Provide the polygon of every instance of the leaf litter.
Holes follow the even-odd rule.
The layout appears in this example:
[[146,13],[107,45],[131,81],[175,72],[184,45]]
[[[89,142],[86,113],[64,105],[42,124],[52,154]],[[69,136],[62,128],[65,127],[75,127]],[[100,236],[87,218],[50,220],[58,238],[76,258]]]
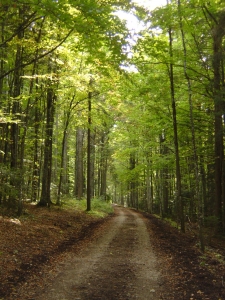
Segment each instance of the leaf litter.
[[[83,212],[64,210],[54,207],[50,210],[30,205],[26,205],[27,214],[20,218],[19,222],[12,222],[10,217],[4,216],[0,218],[0,298],[5,300],[20,299],[22,290],[23,299],[32,299],[33,291],[39,287],[43,290],[47,278],[55,272],[54,265],[63,263],[63,256],[70,251],[76,252],[85,248],[87,243],[98,234],[104,233],[104,227],[109,218],[99,219]],[[161,262],[160,269],[162,276],[161,281],[163,292],[160,299],[171,300],[219,300],[225,299],[225,289],[224,285],[225,267],[223,257],[225,257],[225,242],[214,239],[204,255],[199,251],[196,237],[192,234],[183,234],[165,222],[149,214],[143,213],[143,216],[147,219],[149,235],[153,249]]]

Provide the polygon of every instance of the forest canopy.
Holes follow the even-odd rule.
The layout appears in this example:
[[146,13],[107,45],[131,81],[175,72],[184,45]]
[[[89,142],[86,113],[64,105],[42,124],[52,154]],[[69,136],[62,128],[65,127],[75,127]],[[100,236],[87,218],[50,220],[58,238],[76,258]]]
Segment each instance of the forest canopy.
[[[0,205],[16,209],[21,215],[24,201],[33,201],[45,206],[60,204],[63,198],[87,199],[87,208],[91,210],[91,199],[97,198],[141,209],[178,220],[183,231],[186,217],[199,222],[200,226],[212,220],[221,231],[225,228],[224,116],[225,108],[224,95],[225,3],[221,1],[172,0],[153,10],[130,1],[97,1],[2,0],[0,6],[0,133],[0,183]],[[118,10],[134,16],[142,25],[134,31],[129,30],[124,19],[119,17]]]

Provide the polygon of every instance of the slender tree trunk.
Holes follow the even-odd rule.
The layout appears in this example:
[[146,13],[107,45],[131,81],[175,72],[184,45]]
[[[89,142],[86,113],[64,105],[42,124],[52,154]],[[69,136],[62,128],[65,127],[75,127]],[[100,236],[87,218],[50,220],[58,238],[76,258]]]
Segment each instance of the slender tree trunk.
[[65,125],[63,133],[63,139],[62,144],[61,157],[60,172],[58,188],[57,197],[57,205],[60,205],[61,201],[61,195],[62,186],[63,182],[65,187],[65,183],[67,184],[65,177],[68,177],[66,176],[67,172],[67,143],[68,129],[70,121],[71,112],[73,103],[75,98],[75,94],[71,99],[70,103],[69,108],[66,114],[66,118]]
[[224,103],[223,92],[221,88],[221,82],[222,78],[221,73],[223,52],[222,45],[222,41],[225,34],[225,13],[223,10],[219,17],[218,24],[214,27],[213,36],[213,60],[214,82],[214,97],[215,119],[215,202],[215,214],[219,221],[219,228],[223,222],[222,205],[223,199],[223,195],[224,161],[223,131],[222,115],[224,114]]
[[[4,161],[4,156],[5,138],[5,129],[6,125],[5,123],[1,123],[0,126],[0,133],[1,137],[0,142],[0,163],[3,163]],[[4,73],[4,64],[5,50],[2,46],[0,49],[0,74]],[[5,19],[2,18],[0,25],[0,39],[1,43],[4,43],[4,35]],[[3,95],[3,86],[4,80],[2,79],[4,78],[0,79],[0,95]],[[0,204],[4,203],[3,202],[3,188],[2,188],[0,192]],[[3,187],[4,183],[4,181],[3,174],[0,179],[0,183],[2,187]],[[4,12],[4,8],[0,8],[1,12],[3,10]],[[0,101],[0,105],[2,106],[2,102],[4,101]]]
[[84,134],[83,129],[79,127],[76,131],[76,149],[75,168],[75,185],[74,189],[75,193],[75,197],[78,199],[82,199],[83,197],[84,183],[83,164],[83,146]]
[[[23,176],[21,173],[21,165],[19,166],[19,133],[20,129],[19,128],[18,115],[21,111],[19,98],[21,93],[21,88],[22,84],[21,77],[23,73],[23,69],[20,67],[22,63],[23,57],[23,48],[20,41],[17,46],[17,49],[15,63],[15,67],[13,79],[13,95],[12,93],[13,100],[12,109],[13,121],[11,124],[11,180],[11,185],[15,187],[17,195],[10,195],[9,200],[10,207],[15,202],[16,198],[19,200],[18,205],[18,214],[20,215],[22,212],[22,184],[23,186],[22,180]],[[19,40],[22,40],[24,33],[21,29],[17,35]],[[19,8],[19,17],[23,18],[23,10]]]
[[62,144],[61,159],[60,173],[59,180],[57,196],[57,200],[56,204],[59,205],[61,204],[61,194],[63,182],[63,178],[65,175],[66,170],[65,165],[67,153],[66,149],[67,139],[67,129],[65,128],[64,127],[63,138]]
[[175,151],[176,167],[176,197],[178,205],[178,216],[180,221],[181,229],[182,232],[185,232],[184,214],[183,209],[183,202],[181,196],[181,182],[180,161],[179,153],[178,136],[177,124],[176,103],[175,99],[174,78],[173,61],[173,45],[172,30],[173,29],[169,28],[169,49],[171,62],[169,65],[170,90],[171,95],[172,109],[173,122],[174,142]]
[[[39,147],[40,149],[39,142],[39,132],[40,128],[41,116],[39,104],[39,97],[37,96],[35,98],[34,119],[34,136],[35,136],[34,140],[33,161],[33,168],[32,181],[31,200],[35,202],[37,201],[39,197],[40,187],[40,172],[39,151]],[[32,75],[38,74],[38,61],[39,49],[37,49],[35,53],[35,58],[36,58],[34,63]],[[36,40],[38,44],[40,43],[42,35],[42,29],[45,21],[45,17],[41,20],[39,32],[38,33],[37,40]],[[35,83],[35,90],[36,94],[38,95],[39,78],[37,77],[34,79],[32,79],[32,83],[30,89],[33,90],[34,81]]]
[[[131,207],[136,208],[138,208],[138,202],[136,188],[137,190],[137,182],[136,178],[133,177],[135,176],[131,176],[130,185],[130,201]],[[129,168],[131,172],[135,169],[136,165],[136,161],[135,154],[133,153],[130,154],[129,164]]]
[[203,223],[203,213],[202,200],[200,196],[200,192],[199,189],[200,185],[199,178],[199,172],[198,159],[196,142],[195,133],[195,129],[193,113],[192,93],[192,89],[191,80],[188,74],[187,69],[187,51],[186,47],[185,36],[183,28],[183,23],[181,11],[181,7],[180,0],[178,0],[178,9],[180,25],[181,34],[183,47],[184,58],[183,62],[184,66],[184,75],[187,81],[188,94],[189,110],[190,121],[192,140],[192,148],[194,160],[195,180],[195,193],[198,205],[198,216],[199,234],[200,246],[203,253],[205,249],[204,240],[202,229]]
[[[162,168],[160,176],[161,177],[160,180],[162,182],[161,186],[162,198],[162,216],[163,218],[168,215],[168,205],[169,201],[168,188],[168,179],[167,181],[168,173],[168,166],[167,168],[166,166]],[[168,150],[164,142],[165,142],[166,139],[164,129],[163,132],[160,136],[160,153],[163,157],[164,156],[168,154]]]
[[[39,191],[40,175],[39,154],[38,156],[39,150],[39,144],[38,142],[39,138],[40,118],[40,113],[38,105],[38,100],[36,96],[35,116],[34,133],[35,131],[34,145],[33,164],[32,184],[32,187],[31,200],[35,202],[38,200]],[[38,81],[38,79],[35,80]]]
[[91,188],[92,188],[91,180],[92,176],[91,163],[91,122],[92,124],[91,115],[91,104],[92,94],[90,91],[88,94],[88,125],[87,144],[87,211],[90,211],[91,209],[91,204],[92,192]]
[[61,194],[64,195],[68,195],[69,193],[69,185],[68,170],[69,154],[69,147],[68,143],[69,137],[69,129],[66,133],[65,138],[65,143],[63,157],[63,170],[64,170],[62,178]]
[[146,178],[146,194],[147,210],[148,212],[152,213],[152,178],[149,166],[150,166],[150,160],[147,159],[147,163]]
[[95,194],[95,141],[96,133],[93,131],[91,131],[91,135],[90,138],[91,142],[90,149],[91,153],[90,162],[90,188],[91,198],[94,198]]
[[99,194],[102,199],[107,200],[106,198],[106,194],[107,176],[107,171],[108,153],[108,141],[107,134],[103,133],[101,140],[100,153],[100,167],[99,165],[100,173],[100,192]]
[[40,200],[39,205],[43,206],[47,206],[49,207],[51,203],[51,184],[52,162],[52,149],[53,129],[54,115],[55,109],[55,105],[56,97],[52,86],[50,86],[47,91],[47,109],[46,124],[45,135],[44,156],[43,170],[42,179],[42,187],[41,196]]
[[[4,34],[5,28],[5,23],[7,18],[6,17],[6,13],[7,9],[4,9],[4,5],[3,7],[2,5],[0,9],[2,16],[5,15],[5,17],[2,17],[0,23],[1,21],[0,30],[1,30],[0,35],[0,40],[2,44],[4,44],[5,38],[5,32]],[[5,48],[4,47],[0,47],[0,74],[3,74],[4,72],[4,65],[5,65],[4,61],[6,54]],[[3,85],[4,81],[2,77],[0,80],[0,95],[3,95],[2,90],[3,92]],[[2,104],[2,100],[0,103]]]

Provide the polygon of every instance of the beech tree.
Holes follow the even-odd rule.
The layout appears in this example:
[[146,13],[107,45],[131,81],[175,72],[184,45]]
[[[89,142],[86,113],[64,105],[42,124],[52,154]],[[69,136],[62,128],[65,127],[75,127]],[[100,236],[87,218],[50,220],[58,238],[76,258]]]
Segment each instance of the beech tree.
[[[0,4],[0,37],[0,79],[1,111],[0,128],[1,133],[0,152],[1,173],[0,203],[15,208],[21,213],[23,199],[30,199],[46,206],[54,202],[60,204],[63,197],[72,195],[79,199],[88,197],[87,208],[91,210],[91,198],[97,197],[107,201],[111,199],[122,204],[146,210],[176,220],[183,232],[185,228],[185,216],[199,224],[200,230],[210,222],[215,224],[218,230],[225,230],[224,211],[224,143],[223,139],[224,107],[224,16],[225,4],[220,0],[204,1],[171,0],[165,6],[152,11],[128,1],[105,1],[103,6],[100,1],[40,1],[5,1]],[[115,13],[118,8],[135,15],[143,23],[143,30],[134,37]],[[94,82],[90,88],[90,77]],[[202,251],[205,246],[202,239]]]
[[[62,66],[68,57],[66,53],[66,49],[62,52],[63,45],[67,45],[71,55],[78,53],[85,53],[87,70],[89,73],[92,64],[107,64],[112,62],[117,67],[121,59],[121,43],[124,36],[118,33],[125,33],[125,28],[118,18],[111,14],[118,3],[109,1],[104,7],[97,2],[70,3],[69,1],[57,2],[45,2],[39,5],[34,1],[29,1],[29,3],[5,1],[0,6],[2,18],[1,23],[1,70],[0,81],[3,109],[2,113],[6,115],[3,121],[4,134],[2,146],[2,153],[4,157],[2,161],[6,168],[10,167],[9,176],[5,173],[1,178],[3,185],[1,192],[3,201],[12,206],[26,197],[38,200],[39,187],[41,187],[40,205],[47,205],[51,204],[52,160],[54,133],[54,118],[57,113],[59,93],[60,88],[64,86],[65,79]],[[27,160],[29,156],[29,161],[33,161],[33,166],[23,170],[23,162]],[[21,174],[20,169],[27,174],[26,178]],[[61,179],[59,183],[58,195],[60,195]],[[33,143],[30,139],[34,128]],[[71,47],[77,47],[76,51],[71,51]],[[29,184],[32,191],[25,188]],[[75,66],[71,65],[71,74]],[[13,189],[8,189],[9,183]],[[22,184],[20,178],[25,179]],[[65,161],[63,156],[60,162]],[[61,172],[58,178],[62,178]],[[21,203],[18,210],[21,211]],[[75,59],[70,58],[70,62]],[[59,102],[64,101],[60,98]]]
[[[146,162],[146,172],[142,173],[143,179],[147,173],[148,178],[145,182],[146,186],[146,200],[142,203],[146,208],[164,215],[170,214],[174,217],[178,214],[181,219],[181,226],[184,231],[184,219],[179,212],[176,199],[176,185],[179,179],[173,159],[175,154],[176,162],[180,160],[181,178],[181,185],[178,199],[184,213],[194,220],[198,219],[200,225],[214,216],[219,220],[223,219],[222,213],[224,209],[221,200],[223,196],[223,168],[221,164],[223,160],[223,130],[222,125],[223,115],[222,111],[223,53],[222,47],[223,39],[223,3],[218,7],[218,1],[213,1],[209,3],[189,1],[173,1],[166,6],[151,12],[141,9],[137,10],[138,16],[150,26],[142,32],[137,44],[133,49],[133,56],[131,62],[137,69],[137,74],[130,72],[128,76],[131,82],[125,82],[122,97],[131,99],[136,111],[144,118],[139,109],[140,103],[144,103],[149,115],[146,123],[149,130],[149,140],[144,142],[149,151],[142,152]],[[118,177],[121,185],[128,180],[126,173],[128,169],[128,163],[121,178],[122,167],[113,170],[117,173],[113,176],[118,192]],[[140,121],[137,117],[135,129],[136,136],[140,136],[139,130],[142,126]],[[118,145],[118,156],[114,156],[121,164],[123,149]],[[174,140],[173,127],[177,123],[177,142],[173,145]],[[171,96],[177,101],[171,107],[168,101]],[[139,145],[135,151],[140,158],[140,150],[144,147]],[[117,125],[116,131],[120,134],[122,127]],[[171,34],[168,42],[168,29]],[[167,92],[172,88],[171,95]],[[130,114],[125,117],[130,120]],[[138,163],[133,169],[138,169]],[[176,122],[173,121],[176,114]],[[173,109],[176,109],[175,116]]]

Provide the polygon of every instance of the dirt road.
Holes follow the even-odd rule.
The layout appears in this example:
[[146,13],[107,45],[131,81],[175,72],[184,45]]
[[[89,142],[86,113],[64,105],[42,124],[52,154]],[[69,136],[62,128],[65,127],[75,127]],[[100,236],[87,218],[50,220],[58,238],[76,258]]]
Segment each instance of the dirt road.
[[137,212],[127,209],[115,207],[116,215],[110,220],[105,229],[97,239],[88,244],[86,248],[78,254],[67,257],[57,268],[55,278],[50,280],[46,284],[44,291],[38,293],[33,299],[42,300],[70,300],[83,299],[81,300],[96,299],[106,300],[115,299],[153,299],[155,300],[160,299],[160,279],[159,264],[151,246],[152,241],[150,241],[144,218]]
[[0,274],[1,278],[0,291],[0,300],[73,300],[80,299],[86,300],[103,299],[127,300],[131,299],[178,300],[225,300],[224,276],[225,272],[225,241],[216,239],[212,246],[208,245],[205,254],[201,253],[198,246],[198,237],[192,232],[183,234],[176,228],[170,226],[168,222],[150,214],[119,207],[115,207],[115,215],[102,219],[97,219],[84,213],[55,209],[49,210],[32,207],[28,210],[34,218],[23,221],[22,225],[9,224],[6,217],[0,224],[0,255]]

